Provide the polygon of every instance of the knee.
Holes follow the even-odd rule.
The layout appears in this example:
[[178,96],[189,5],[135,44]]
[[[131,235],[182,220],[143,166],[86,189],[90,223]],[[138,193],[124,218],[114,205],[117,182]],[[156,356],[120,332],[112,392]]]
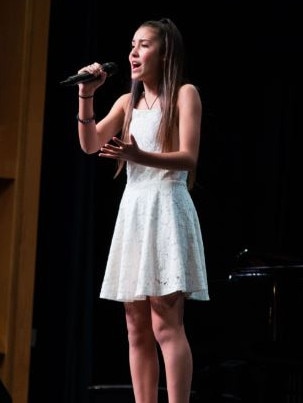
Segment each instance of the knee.
[[170,340],[172,336],[174,329],[164,320],[157,318],[157,319],[153,324],[153,331],[154,337],[157,343],[161,346]]
[[128,330],[128,341],[130,346],[133,347],[137,347],[146,346],[150,345],[155,344],[155,340],[153,332],[151,328],[147,327],[141,327],[131,326]]

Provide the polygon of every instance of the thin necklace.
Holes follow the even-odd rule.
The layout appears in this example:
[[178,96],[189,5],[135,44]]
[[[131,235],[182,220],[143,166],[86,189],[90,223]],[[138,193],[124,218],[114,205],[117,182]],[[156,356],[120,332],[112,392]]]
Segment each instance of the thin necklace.
[[145,92],[143,92],[144,99],[147,107],[149,110],[152,109],[153,106],[157,100],[159,96],[158,94],[150,106],[148,104],[145,96]]

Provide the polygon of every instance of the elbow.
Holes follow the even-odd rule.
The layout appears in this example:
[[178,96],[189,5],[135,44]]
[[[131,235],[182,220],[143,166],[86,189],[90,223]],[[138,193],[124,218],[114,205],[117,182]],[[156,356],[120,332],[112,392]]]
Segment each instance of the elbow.
[[197,163],[197,159],[190,156],[186,159],[185,164],[185,169],[189,171],[194,171],[196,169]]
[[193,171],[196,169],[198,157],[196,154],[186,150],[187,151],[181,151],[179,154],[178,162],[179,166],[179,170],[180,169],[188,171]]
[[96,153],[96,149],[91,149],[91,148],[84,145],[81,145],[81,149],[84,153],[89,155],[92,154]]
[[81,141],[81,138],[80,140],[80,146],[82,151],[86,154],[93,154],[97,152],[98,151],[98,147],[97,149],[96,147],[91,145],[86,142]]
[[196,161],[190,161],[189,164],[188,169],[189,171],[193,171],[195,170],[197,165]]

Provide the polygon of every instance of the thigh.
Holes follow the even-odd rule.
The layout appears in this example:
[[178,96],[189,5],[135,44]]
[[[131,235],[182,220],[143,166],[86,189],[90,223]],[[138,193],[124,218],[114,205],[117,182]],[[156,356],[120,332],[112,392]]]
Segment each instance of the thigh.
[[184,294],[180,292],[177,292],[172,294],[160,297],[150,297],[151,313],[152,321],[154,330],[158,329],[162,327],[174,327],[183,325],[184,309]]
[[124,303],[126,319],[127,327],[129,331],[134,329],[144,329],[151,328],[151,311],[149,298],[145,300],[132,302]]

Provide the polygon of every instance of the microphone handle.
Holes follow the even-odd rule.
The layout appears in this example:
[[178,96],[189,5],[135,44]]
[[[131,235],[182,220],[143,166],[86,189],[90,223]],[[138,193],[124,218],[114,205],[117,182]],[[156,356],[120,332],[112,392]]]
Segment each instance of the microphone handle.
[[77,84],[86,82],[91,81],[98,78],[99,77],[95,77],[93,74],[87,73],[82,73],[80,74],[74,75],[69,77],[65,80],[60,82],[61,85],[71,86],[73,85],[77,85]]

